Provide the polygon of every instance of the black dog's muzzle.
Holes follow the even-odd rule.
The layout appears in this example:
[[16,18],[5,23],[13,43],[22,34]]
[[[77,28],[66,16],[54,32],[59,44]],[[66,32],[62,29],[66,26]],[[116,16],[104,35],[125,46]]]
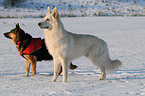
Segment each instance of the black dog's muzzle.
[[10,39],[13,39],[9,36],[9,32],[5,33],[4,32],[4,36]]

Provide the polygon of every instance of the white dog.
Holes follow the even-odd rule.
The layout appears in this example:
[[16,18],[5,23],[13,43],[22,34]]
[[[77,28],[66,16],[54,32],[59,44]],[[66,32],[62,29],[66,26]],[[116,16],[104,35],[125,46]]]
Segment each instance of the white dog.
[[84,56],[88,58],[94,66],[100,69],[101,71],[101,75],[99,79],[99,80],[103,80],[106,79],[106,71],[108,70],[112,70],[122,65],[120,61],[118,60],[116,60],[112,61],[109,56],[108,51],[107,45],[103,40],[98,38],[94,36],[88,35],[75,34],[67,31],[65,30],[63,25],[62,22],[61,22],[56,6],[51,14],[49,6],[47,10],[47,15],[44,17],[44,21],[43,21],[37,24],[41,27],[40,28],[44,29],[45,38],[47,47],[48,48],[51,55],[53,56],[54,60],[54,75],[52,81],[53,82],[55,82],[57,78],[59,69],[61,64],[62,64],[63,72],[63,78],[62,82],[66,82],[67,81],[68,67],[70,63],[71,62],[75,59],[79,57]]

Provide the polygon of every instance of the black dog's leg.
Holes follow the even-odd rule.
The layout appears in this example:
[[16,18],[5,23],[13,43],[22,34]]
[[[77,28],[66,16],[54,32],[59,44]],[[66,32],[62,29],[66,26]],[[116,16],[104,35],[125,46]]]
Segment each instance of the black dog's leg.
[[[69,69],[73,70],[77,68],[77,66],[72,64],[72,62],[69,67]],[[59,76],[62,72],[62,66],[61,66],[59,71],[58,74]]]

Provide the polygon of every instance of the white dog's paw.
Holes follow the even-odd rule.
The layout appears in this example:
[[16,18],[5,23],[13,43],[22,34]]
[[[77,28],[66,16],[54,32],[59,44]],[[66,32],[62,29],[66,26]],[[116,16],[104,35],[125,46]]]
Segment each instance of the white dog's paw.
[[65,79],[63,79],[62,82],[63,83],[67,82],[67,80]]
[[68,81],[62,81],[62,83],[66,83]]
[[107,78],[100,78],[97,80],[105,80]]
[[56,82],[56,79],[51,79],[53,80],[49,81],[50,82]]

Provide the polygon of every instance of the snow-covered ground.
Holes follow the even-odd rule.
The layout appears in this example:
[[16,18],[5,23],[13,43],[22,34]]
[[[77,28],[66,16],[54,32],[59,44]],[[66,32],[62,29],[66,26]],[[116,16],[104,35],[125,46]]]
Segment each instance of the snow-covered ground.
[[[49,5],[51,8],[58,7],[58,10],[62,17],[69,17],[94,16],[145,16],[145,0],[18,0],[21,1],[26,1],[21,3],[15,2],[13,7],[9,1],[13,1],[11,0],[0,0],[0,18],[22,18],[33,17],[31,18],[38,17],[42,17],[46,14],[46,10]],[[16,0],[12,0],[14,1]]]
[[53,69],[53,62],[51,61],[39,62],[37,65],[37,75],[33,77],[24,77],[25,71],[25,61],[19,54],[16,49],[14,44],[8,39],[3,36],[3,33],[9,31],[14,28],[16,23],[20,23],[22,29],[29,33],[35,37],[44,37],[43,30],[38,27],[37,23],[43,20],[42,18],[32,19],[33,18],[23,19],[0,19],[0,51],[0,96],[137,96],[145,96],[145,36],[145,17],[82,17],[77,17],[75,18],[62,18],[62,22],[63,22],[66,29],[70,31],[75,33],[88,34],[94,35],[99,37],[106,41],[108,45],[110,56],[113,59],[118,59],[122,61],[123,65],[121,68],[107,74],[107,79],[102,81],[97,81],[100,75],[100,71],[92,66],[88,59],[83,57],[78,59],[73,62],[74,64],[79,65],[77,69],[73,71],[69,71],[68,83],[62,83],[62,76],[59,76],[56,82],[48,82],[52,79]]

